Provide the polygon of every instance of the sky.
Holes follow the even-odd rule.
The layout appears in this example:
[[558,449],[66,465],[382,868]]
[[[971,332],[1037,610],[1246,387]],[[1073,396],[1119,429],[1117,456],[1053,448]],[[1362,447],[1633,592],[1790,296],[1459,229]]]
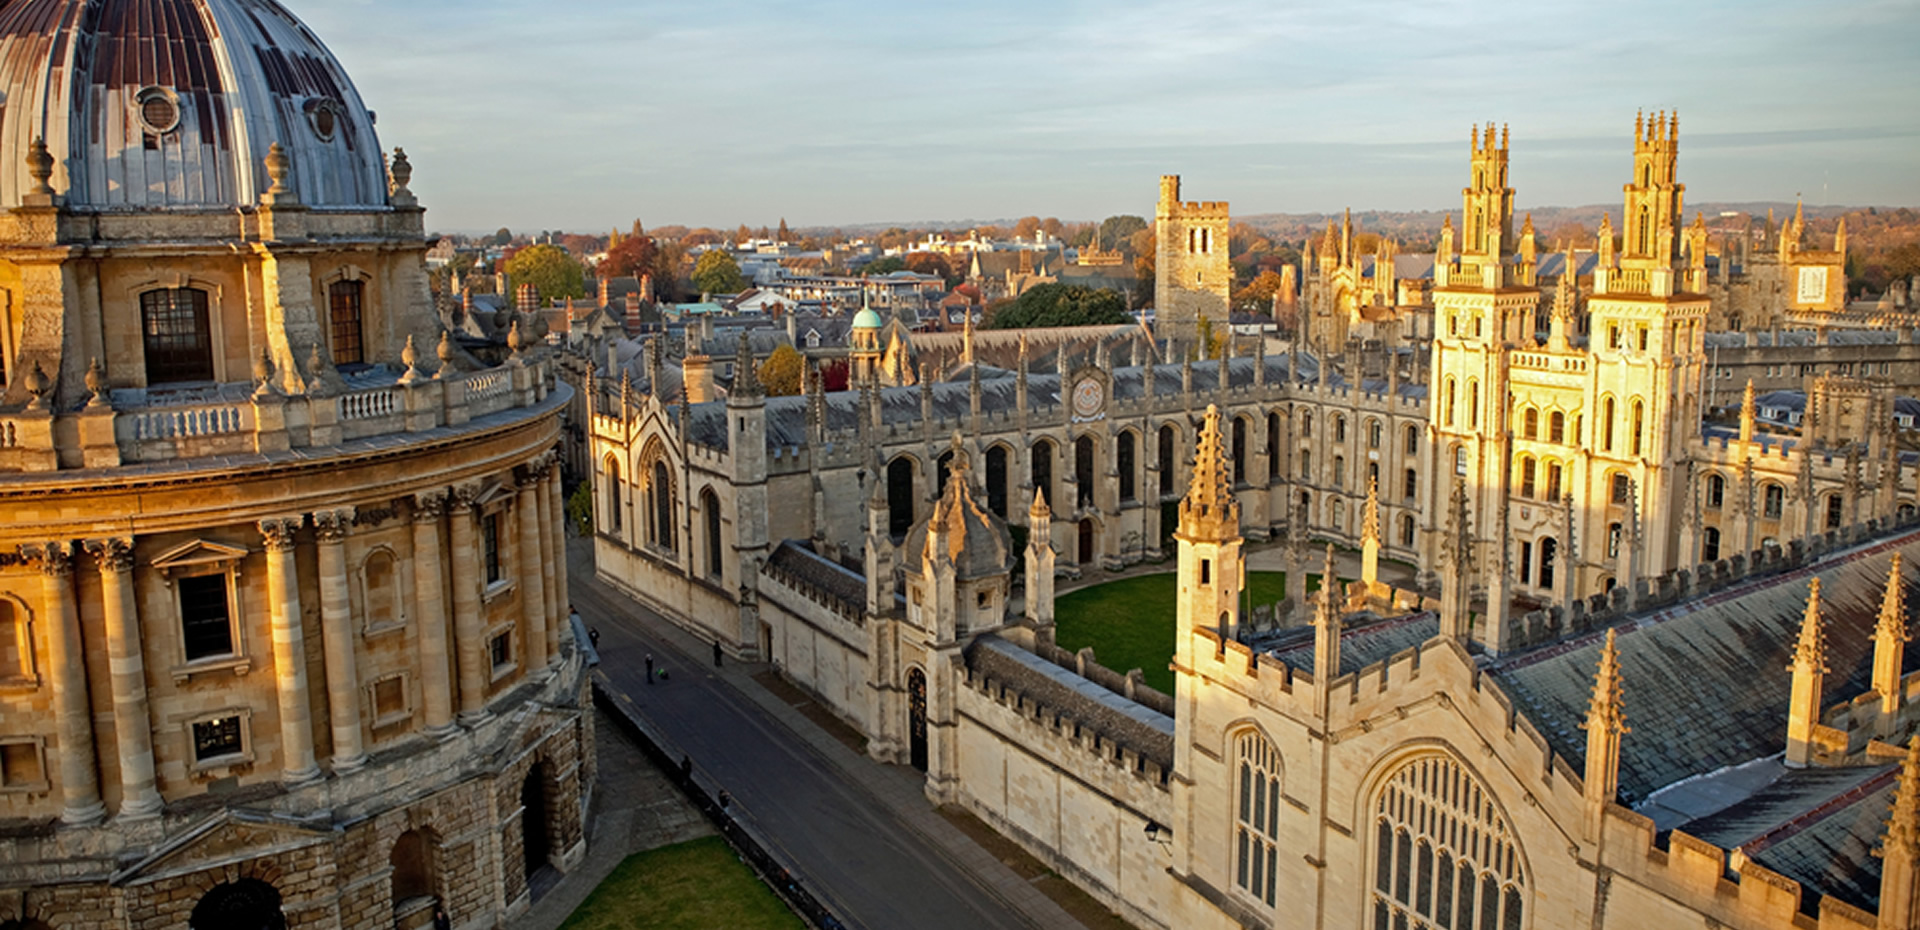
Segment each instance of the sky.
[[1690,202],[1806,201],[1811,204],[1920,206],[1920,0],[1477,2],[1454,0],[1136,0],[930,3],[569,0],[284,0],[340,58],[377,120],[382,144],[406,148],[432,230],[602,231],[631,225],[810,226],[1152,214],[1160,174],[1182,174],[1185,199],[1228,200],[1235,214],[1460,208],[1471,125],[1498,121],[1512,130],[1511,180],[1519,207],[1618,203],[1630,169],[1635,112],[1680,112],[1680,174]]

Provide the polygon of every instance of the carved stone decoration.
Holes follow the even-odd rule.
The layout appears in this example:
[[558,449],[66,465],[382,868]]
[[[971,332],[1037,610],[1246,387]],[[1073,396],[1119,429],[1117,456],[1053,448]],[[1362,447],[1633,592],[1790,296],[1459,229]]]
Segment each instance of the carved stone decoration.
[[436,351],[437,356],[441,364],[438,376],[443,376],[457,371],[454,365],[456,355],[450,330],[443,330]]
[[336,542],[344,539],[348,528],[354,523],[355,507],[342,508],[313,512],[312,517],[318,539],[323,542]]
[[452,510],[457,513],[470,511],[480,495],[483,486],[478,482],[470,482],[453,487],[451,491],[452,496],[450,505]]
[[308,378],[308,395],[318,398],[323,398],[331,395],[328,376],[331,368],[328,362],[324,348],[317,339],[312,345],[306,365]]
[[405,370],[398,383],[410,385],[417,383],[425,377],[424,373],[417,367],[418,355],[413,335],[409,334],[403,347],[401,355]]
[[281,552],[290,551],[294,546],[297,532],[304,521],[303,516],[291,516],[270,518],[259,521],[257,525],[265,540],[266,549],[270,552]]
[[95,559],[98,568],[101,572],[122,573],[130,571],[133,564],[133,539],[121,537],[87,540],[85,544],[86,551]]
[[286,185],[291,169],[291,160],[279,142],[273,142],[264,161],[271,184],[268,194],[273,197],[283,197],[291,193],[291,189]]
[[33,182],[29,194],[50,195],[54,193],[50,181],[55,165],[55,160],[49,151],[43,138],[35,138],[30,147],[26,160],[28,173]]
[[413,198],[409,186],[413,171],[410,161],[402,148],[396,147],[389,163],[390,187],[391,200],[397,205],[402,205],[402,201],[412,202]]
[[53,389],[53,381],[46,373],[39,360],[35,360],[32,368],[25,377],[25,388],[32,397],[28,409],[42,411],[49,409],[48,397]]
[[417,493],[413,498],[413,520],[417,522],[434,522],[439,520],[445,512],[448,500],[446,492],[442,490]]
[[42,573],[58,577],[70,574],[72,570],[73,545],[70,541],[60,540],[23,548],[21,555],[39,560]]
[[390,503],[388,506],[355,509],[352,519],[352,525],[357,526],[377,527],[390,520],[397,518],[399,511]]
[[93,356],[85,375],[85,384],[92,396],[87,404],[88,408],[99,409],[111,407],[108,397],[108,385],[104,367],[98,356]]
[[263,345],[252,362],[252,376],[255,384],[254,399],[262,399],[275,393],[272,384],[274,367],[269,350]]
[[524,347],[525,339],[522,332],[522,328],[519,319],[514,319],[511,324],[506,338],[507,344],[515,358],[521,355]]

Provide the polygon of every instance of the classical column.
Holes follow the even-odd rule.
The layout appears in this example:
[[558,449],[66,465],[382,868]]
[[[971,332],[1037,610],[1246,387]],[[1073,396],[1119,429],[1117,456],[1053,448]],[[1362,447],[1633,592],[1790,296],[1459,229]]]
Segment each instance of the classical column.
[[78,625],[72,576],[72,547],[68,541],[48,542],[39,551],[43,576],[43,603],[48,625],[48,647],[56,721],[64,822],[75,825],[96,822],[104,816],[95,767],[95,747],[84,658],[84,649]]
[[451,507],[450,560],[455,643],[458,669],[459,713],[463,723],[473,723],[484,717],[488,672],[482,626],[479,583],[480,554],[477,541],[473,504],[480,487],[474,484],[455,487]]
[[322,630],[329,709],[333,739],[333,767],[335,774],[346,774],[360,769],[366,761],[362,738],[359,681],[356,666],[355,643],[344,538],[354,513],[352,508],[319,511],[312,515],[316,531]]
[[564,620],[563,595],[559,588],[554,569],[555,540],[553,536],[559,515],[553,508],[551,488],[558,467],[550,459],[543,462],[535,488],[538,558],[543,579],[544,602],[541,606],[541,620],[546,630],[546,654],[542,661],[548,665],[557,657],[562,634],[560,625]]
[[257,525],[265,540],[267,568],[267,595],[271,627],[284,779],[294,785],[319,779],[320,771],[316,762],[306,674],[306,657],[295,553],[295,536],[305,517],[294,515],[261,520]]
[[550,504],[553,516],[545,522],[551,540],[552,590],[551,595],[556,607],[554,617],[562,632],[556,639],[562,641],[570,640],[573,634],[570,624],[571,613],[568,574],[568,558],[565,533],[566,513],[561,468],[556,464],[549,477]]
[[446,501],[445,493],[437,490],[415,496],[413,503],[412,552],[415,609],[420,655],[421,685],[425,726],[428,734],[445,735],[454,733],[453,719],[452,682],[448,649],[446,605],[443,596],[442,552],[439,530]]
[[122,789],[119,817],[129,821],[158,815],[164,803],[157,790],[138,609],[132,582],[133,542],[129,537],[87,541],[87,548],[97,561],[101,578],[115,729]]
[[544,668],[548,655],[548,605],[545,590],[544,565],[541,559],[540,479],[538,475],[538,463],[528,465],[519,477],[515,521],[518,532],[518,556],[521,578],[520,603],[524,629],[526,633],[523,652],[525,667],[529,672]]

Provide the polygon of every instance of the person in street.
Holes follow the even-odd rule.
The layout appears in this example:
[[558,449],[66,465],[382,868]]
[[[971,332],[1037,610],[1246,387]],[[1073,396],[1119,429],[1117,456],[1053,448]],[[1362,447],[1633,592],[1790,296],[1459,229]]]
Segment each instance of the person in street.
[[434,930],[451,930],[452,924],[449,916],[443,907],[436,907],[434,913],[432,922]]
[[589,629],[589,639],[592,646],[597,650],[600,634],[596,626]]
[[731,795],[723,789],[718,792],[718,799],[719,807],[724,811],[729,809],[731,801]]
[[654,674],[654,658],[649,652],[645,658],[646,676],[647,684],[652,685]]
[[713,661],[715,668],[722,667],[722,648],[720,643],[717,639],[712,644]]

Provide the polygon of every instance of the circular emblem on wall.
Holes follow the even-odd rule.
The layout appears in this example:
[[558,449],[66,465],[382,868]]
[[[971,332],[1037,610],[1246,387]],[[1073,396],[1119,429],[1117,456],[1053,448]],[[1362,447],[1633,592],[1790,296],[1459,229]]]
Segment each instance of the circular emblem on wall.
[[1104,404],[1104,388],[1098,379],[1089,377],[1080,381],[1075,387],[1072,394],[1072,409],[1075,417],[1088,418],[1098,416],[1102,411]]

